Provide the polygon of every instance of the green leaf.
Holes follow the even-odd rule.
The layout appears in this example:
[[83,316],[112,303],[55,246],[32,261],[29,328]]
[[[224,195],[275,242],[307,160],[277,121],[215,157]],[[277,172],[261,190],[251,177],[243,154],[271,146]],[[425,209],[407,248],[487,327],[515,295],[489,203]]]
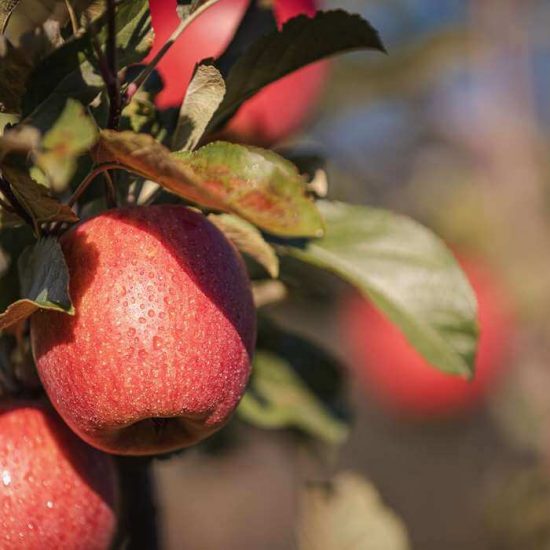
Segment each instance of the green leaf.
[[64,312],[73,315],[74,311],[68,292],[69,276],[66,263],[60,246],[57,240],[53,238],[46,238],[38,241],[23,252],[19,259],[18,265],[21,290],[21,298],[10,305],[0,316],[0,331],[28,317],[40,309],[46,309]]
[[189,151],[195,148],[205,131],[212,117],[221,103],[225,94],[225,83],[218,69],[212,65],[200,64],[196,69],[187,89],[185,98],[180,110],[177,126],[173,136],[172,149]]
[[52,188],[56,191],[62,191],[67,185],[77,169],[77,158],[83,153],[89,150],[98,138],[98,131],[94,123],[86,113],[82,104],[69,98],[62,113],[53,126],[43,137],[41,143],[41,149],[36,156],[36,164],[47,176]]
[[374,486],[358,474],[351,472],[342,472],[329,482],[307,484],[302,493],[298,531],[298,550],[410,550],[410,543],[405,526],[401,519],[383,503]]
[[322,219],[313,202],[306,196],[304,181],[293,164],[271,151],[223,142],[212,143],[192,153],[186,152],[172,153],[148,135],[102,130],[96,152],[96,161],[101,162],[118,162],[126,169],[158,183],[172,193],[206,207],[235,214],[269,232],[281,236],[319,236],[323,230]]
[[306,243],[302,246],[280,246],[279,251],[303,262],[331,272],[355,286],[398,326],[412,345],[434,366],[445,372],[467,376],[472,376],[478,334],[476,301],[474,293],[452,254],[439,239],[428,230],[410,219],[380,209],[322,201],[317,204],[325,218],[327,229],[324,239]]
[[312,18],[303,15],[289,20],[280,31],[275,31],[257,40],[236,62],[231,68],[226,80],[226,95],[208,127],[214,129],[220,127],[237,111],[244,101],[256,94],[263,87],[304,66],[331,55],[359,49],[371,49],[385,51],[377,32],[369,23],[357,15],[353,15],[341,10],[326,12],[319,12]]
[[72,211],[70,207],[59,202],[59,200],[50,195],[47,188],[35,182],[25,170],[9,165],[2,165],[2,172],[5,178],[9,183],[15,196],[34,221],[36,225],[43,223],[55,221],[72,222],[78,221],[76,214]]
[[[95,24],[82,35],[70,39],[61,47],[44,59],[32,73],[29,82],[29,87],[23,101],[24,115],[28,117],[33,125],[43,130],[47,130],[63,109],[68,98],[76,99],[85,105],[90,103],[104,87],[103,79],[98,71],[92,40],[94,35],[100,47],[105,47],[107,35],[106,16],[101,16]],[[116,18],[116,30],[117,56],[120,68],[141,61],[150,49],[151,43],[150,20],[148,0],[122,0],[117,7]]]
[[221,230],[230,241],[243,253],[249,256],[266,269],[266,270],[272,278],[277,278],[279,271],[279,261],[272,246],[266,242],[261,233],[255,227],[239,217],[228,214],[222,214],[220,215],[209,215],[208,219]]
[[243,419],[257,426],[268,429],[285,428],[297,428],[329,444],[340,444],[347,438],[348,432],[347,425],[329,414],[322,404],[310,391],[306,385],[292,369],[286,361],[272,353],[258,350],[255,356],[250,388],[245,394],[237,410],[237,414]]

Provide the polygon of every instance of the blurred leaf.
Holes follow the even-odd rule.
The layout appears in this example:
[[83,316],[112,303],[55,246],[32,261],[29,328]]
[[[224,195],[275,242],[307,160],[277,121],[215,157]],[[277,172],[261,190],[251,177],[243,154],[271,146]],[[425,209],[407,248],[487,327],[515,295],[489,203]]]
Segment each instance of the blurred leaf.
[[38,148],[41,138],[40,133],[37,129],[30,126],[23,125],[19,125],[11,129],[6,130],[2,136],[0,136],[0,162],[6,156],[11,153],[16,153],[25,155]]
[[357,474],[350,472],[344,472],[337,475],[335,479],[328,483],[309,484],[303,491],[298,536],[298,550],[408,550],[410,546],[405,526],[395,513],[384,505],[373,485]]
[[246,421],[262,428],[297,428],[329,444],[341,444],[348,436],[348,426],[330,415],[319,400],[310,391],[306,385],[284,360],[271,353],[260,350],[256,352],[252,376],[249,389],[244,396],[237,410],[237,414]]
[[0,81],[2,84],[0,87],[0,113],[20,113],[21,109],[21,101],[25,92],[27,79],[33,67],[23,51],[11,45],[1,33],[0,36]]
[[47,309],[65,312],[72,315],[74,311],[68,292],[69,277],[66,263],[60,246],[57,240],[53,238],[48,238],[38,241],[21,255],[18,263],[22,298],[9,306],[0,316],[0,331],[28,317],[39,309]]
[[59,191],[64,189],[74,174],[77,167],[77,157],[91,148],[98,138],[98,132],[94,123],[86,113],[82,104],[69,98],[62,113],[53,126],[44,136],[41,143],[41,150],[36,156],[36,163],[47,175],[53,189]]
[[23,207],[29,214],[36,224],[54,221],[77,222],[78,218],[69,206],[63,204],[49,194],[47,188],[35,182],[25,170],[9,165],[3,165],[2,170],[4,177],[9,183],[15,196]]
[[119,162],[124,168],[159,184],[172,193],[207,207],[237,214],[248,221],[274,234],[286,236],[319,236],[322,232],[322,219],[313,202],[307,198],[303,179],[292,164],[273,152],[256,148],[222,142],[212,143],[192,153],[184,152],[172,153],[149,135],[102,130],[96,152],[96,161],[101,162]]
[[384,47],[375,29],[366,21],[357,15],[353,15],[341,10],[326,12],[319,12],[312,18],[302,15],[287,21],[281,31],[275,31],[255,41],[232,66],[226,80],[226,95],[208,127],[212,129],[218,128],[234,115],[244,101],[256,94],[261,88],[306,65],[331,55],[359,49],[375,49],[384,52]]
[[4,31],[8,21],[13,11],[20,1],[21,0],[0,0],[0,33],[1,35]]
[[[92,101],[104,87],[103,79],[97,69],[92,39],[94,35],[99,46],[104,48],[107,35],[105,16],[99,18],[96,23],[82,35],[70,39],[61,47],[44,59],[32,73],[29,82],[29,87],[23,101],[24,114],[29,118],[33,125],[45,131],[59,115],[69,98],[75,99],[86,105]],[[149,50],[151,45],[150,20],[148,0],[122,0],[117,7],[116,17],[118,62],[120,67],[141,61]]]
[[430,363],[443,371],[470,377],[473,373],[478,331],[476,316],[477,312],[475,295],[453,256],[440,240],[428,230],[410,219],[382,210],[321,200],[318,204],[326,222],[327,232],[323,239],[297,246],[281,246],[280,251],[303,262],[334,273],[356,287],[399,327],[410,342]]
[[233,242],[238,249],[252,258],[265,268],[272,278],[277,278],[279,270],[279,261],[272,246],[265,241],[260,231],[246,221],[239,217],[227,214],[209,215],[208,219],[222,231],[229,240]]
[[199,64],[187,89],[186,95],[180,110],[177,126],[173,136],[172,149],[189,151],[195,148],[205,131],[212,117],[221,103],[225,94],[225,82],[217,68],[212,65]]

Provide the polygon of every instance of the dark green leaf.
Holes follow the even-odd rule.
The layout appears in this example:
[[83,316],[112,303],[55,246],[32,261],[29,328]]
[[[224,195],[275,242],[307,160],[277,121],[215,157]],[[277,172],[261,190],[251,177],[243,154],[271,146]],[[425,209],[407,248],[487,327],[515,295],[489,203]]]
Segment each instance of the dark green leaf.
[[20,113],[21,109],[21,100],[25,92],[27,79],[32,69],[32,65],[23,51],[11,45],[1,33],[0,35],[0,113]]
[[304,180],[292,164],[273,152],[257,148],[221,142],[212,143],[192,153],[186,152],[172,153],[148,135],[103,130],[96,151],[96,161],[101,162],[118,162],[126,169],[156,182],[171,192],[206,207],[236,214],[271,233],[283,236],[319,236],[323,230],[322,219],[313,202],[306,196]]
[[218,69],[212,65],[201,64],[197,67],[193,77],[188,87],[184,101],[181,107],[177,126],[173,136],[172,149],[189,151],[194,149],[197,145],[213,115],[221,103],[225,93],[225,83]]
[[318,204],[328,226],[324,239],[305,243],[301,246],[280,246],[279,251],[303,262],[331,272],[354,285],[398,326],[413,346],[432,364],[445,372],[467,376],[472,376],[478,333],[476,300],[472,289],[453,256],[441,241],[428,230],[410,219],[383,210],[323,201]]
[[2,172],[5,178],[9,183],[15,196],[34,221],[37,224],[54,221],[77,222],[78,218],[70,207],[59,202],[59,200],[50,195],[47,188],[35,182],[26,171],[20,168],[9,165],[2,165]]
[[[92,36],[96,36],[99,45],[104,48],[107,36],[105,16],[102,16],[87,32],[76,38],[72,38],[42,61],[33,72],[29,81],[29,87],[23,101],[24,115],[28,116],[33,125],[43,130],[48,129],[64,107],[68,98],[73,98],[86,105],[91,102],[104,87],[103,81],[96,66],[97,62],[92,44]],[[118,62],[120,67],[141,61],[151,47],[150,18],[147,0],[124,0],[118,5],[116,17]]]
[[10,305],[0,316],[0,331],[28,317],[39,309],[47,309],[65,312],[72,315],[74,311],[68,292],[69,275],[64,257],[57,239],[47,238],[39,241],[30,247],[20,256],[18,264],[21,290],[21,298]]
[[251,97],[265,86],[306,65],[331,55],[359,49],[375,49],[384,52],[384,47],[375,29],[366,21],[357,15],[353,15],[341,10],[326,12],[319,12],[312,18],[303,15],[289,20],[280,31],[275,31],[257,40],[234,64],[230,70],[226,82],[227,91],[223,101],[208,127],[214,129],[222,125],[236,112],[243,102]]

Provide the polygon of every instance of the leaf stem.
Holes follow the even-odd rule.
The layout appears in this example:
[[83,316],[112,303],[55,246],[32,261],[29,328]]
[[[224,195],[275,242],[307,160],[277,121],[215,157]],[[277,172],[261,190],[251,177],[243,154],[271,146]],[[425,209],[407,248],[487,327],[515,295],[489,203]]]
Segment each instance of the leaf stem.
[[98,166],[93,169],[82,181],[67,202],[67,205],[71,207],[75,204],[93,180],[100,174],[108,170],[113,169],[122,168],[119,164],[114,162],[112,163],[106,163]]
[[110,171],[106,171],[102,174],[105,180],[105,190],[107,206],[110,208],[113,208],[117,206],[117,201],[115,185],[114,186],[113,178],[109,172]]
[[181,22],[151,61],[135,79],[134,81],[126,85],[126,89],[131,85],[134,93],[140,89],[167,52],[188,26],[205,11],[220,0],[208,0],[201,5],[185,19],[181,21]]

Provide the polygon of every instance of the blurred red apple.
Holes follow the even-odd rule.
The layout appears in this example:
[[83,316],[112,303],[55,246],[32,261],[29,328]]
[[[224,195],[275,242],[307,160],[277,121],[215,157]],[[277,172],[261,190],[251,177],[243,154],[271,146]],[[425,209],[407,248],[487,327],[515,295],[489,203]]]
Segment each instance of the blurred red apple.
[[64,235],[61,240],[71,277],[70,290],[76,311],[75,317],[58,312],[40,311],[31,320],[31,339],[39,375],[54,406],[72,429],[86,441],[104,451],[120,454],[154,454],[192,445],[219,429],[228,419],[240,400],[248,380],[255,337],[255,312],[248,278],[242,259],[224,235],[201,214],[177,204],[113,210],[89,220]]
[[90,447],[74,435],[49,406],[35,402],[5,402],[0,405],[0,547],[4,550],[108,550],[116,529],[115,503],[117,490],[115,470],[111,458]]
[[479,312],[480,337],[476,363],[476,378],[470,382],[458,377],[442,373],[427,363],[409,343],[396,327],[364,299],[354,294],[344,305],[341,320],[342,334],[349,352],[350,365],[364,384],[367,391],[386,407],[404,416],[421,418],[447,416],[469,409],[491,391],[505,368],[514,330],[509,297],[498,278],[479,260],[463,258],[460,262],[477,296]]
[[[286,138],[302,126],[318,101],[327,77],[328,62],[318,62],[295,72],[270,85],[246,102],[229,124],[225,131],[228,136],[239,141],[267,146]],[[157,104],[160,108],[179,107],[184,97],[196,63],[206,58],[219,56],[230,42],[248,6],[248,0],[221,0],[210,8],[188,27],[180,39],[176,42],[158,65],[158,69],[164,81],[165,87],[157,97]],[[152,23],[155,33],[155,41],[149,59],[159,50],[180,22],[176,13],[176,0],[150,0]],[[316,10],[315,0],[275,0],[274,9],[276,20],[280,26],[289,19],[301,14],[313,16]]]

